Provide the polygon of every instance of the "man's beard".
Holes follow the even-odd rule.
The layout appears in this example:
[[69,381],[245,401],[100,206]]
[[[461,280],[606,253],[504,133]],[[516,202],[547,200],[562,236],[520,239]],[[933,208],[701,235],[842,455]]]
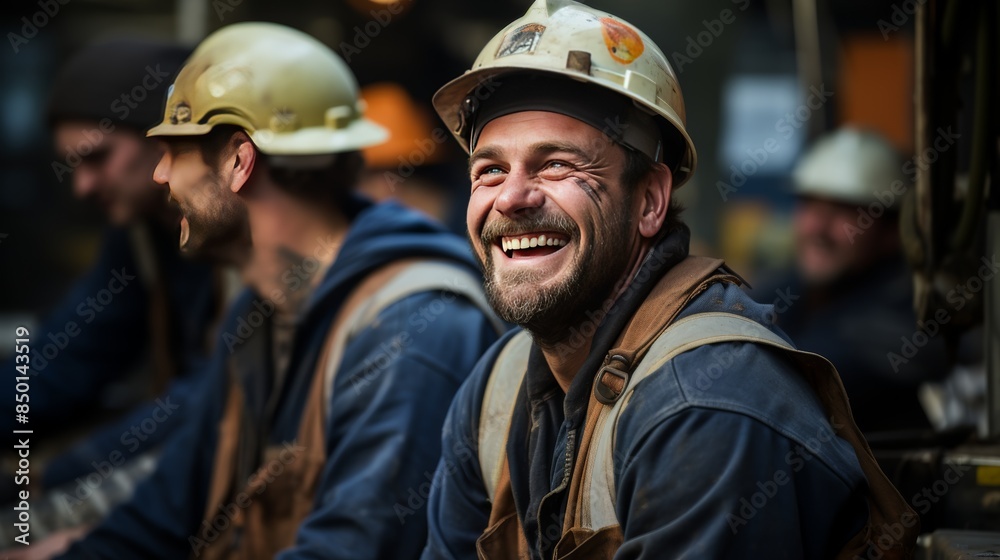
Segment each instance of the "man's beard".
[[798,242],[814,253],[819,252],[824,253],[821,257],[824,263],[819,269],[814,266],[804,266],[805,258],[801,257],[802,247],[798,248],[799,272],[804,284],[818,288],[824,288],[838,283],[845,277],[849,275],[849,268],[835,242],[825,235],[814,235],[801,239]]
[[[613,210],[601,232],[591,232],[592,247],[581,247],[579,230],[576,224],[565,215],[537,215],[521,220],[495,220],[486,224],[482,230],[481,241],[485,249],[484,276],[484,290],[491,306],[501,319],[525,327],[541,345],[554,346],[569,335],[571,329],[586,320],[588,310],[592,314],[601,310],[606,300],[615,296],[613,292],[626,268],[630,257],[628,249],[629,231],[628,210],[631,205],[627,202]],[[542,288],[539,284],[548,278],[533,270],[506,271],[501,275],[496,271],[492,248],[500,236],[526,231],[551,231],[567,235],[570,241],[562,251],[576,246],[576,252],[569,265],[569,271],[559,283]]]
[[250,247],[250,239],[249,221],[245,205],[238,197],[227,192],[220,192],[211,198],[211,205],[207,208],[197,210],[181,203],[180,209],[187,222],[187,233],[181,232],[180,249],[184,254],[195,258],[239,264]]

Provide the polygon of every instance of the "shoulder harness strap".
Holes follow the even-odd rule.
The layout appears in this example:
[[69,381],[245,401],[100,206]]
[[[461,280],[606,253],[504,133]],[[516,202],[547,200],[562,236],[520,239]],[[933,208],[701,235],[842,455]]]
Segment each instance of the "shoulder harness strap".
[[[378,315],[391,304],[414,294],[433,291],[450,292],[466,298],[483,312],[489,319],[498,333],[502,333],[507,329],[491,309],[482,290],[481,280],[469,271],[455,264],[442,261],[408,261],[392,264],[372,274],[345,301],[343,311],[344,315],[337,318],[329,336],[327,356],[322,367],[324,374],[324,388],[323,403],[329,403],[332,396],[335,375],[340,368],[343,352],[350,340],[361,331],[374,323]],[[366,291],[363,284],[370,281],[375,283],[384,282],[381,286],[376,286],[373,294],[370,285]],[[360,301],[353,301],[360,294],[364,299]],[[329,420],[329,411],[325,415]]]
[[[607,416],[595,435],[597,441],[592,444],[587,459],[589,468],[582,482],[584,499],[580,519],[582,526],[596,529],[618,524],[615,508],[616,497],[613,462],[616,431],[621,412],[626,407],[637,384],[663,367],[666,362],[680,354],[706,344],[729,342],[748,342],[778,349],[791,359],[819,397],[826,411],[839,426],[834,432],[852,446],[868,484],[866,496],[869,506],[869,522],[835,555],[839,560],[867,555],[871,548],[888,536],[887,542],[892,543],[888,550],[882,550],[884,557],[894,559],[911,558],[919,530],[919,519],[882,471],[863,436],[853,420],[846,394],[836,369],[826,358],[816,354],[798,350],[763,325],[744,317],[727,313],[704,313],[686,317],[672,325],[657,339],[646,358],[640,362],[626,389],[627,394],[611,408],[602,407],[601,414]],[[902,535],[890,532],[889,527],[902,528]]]
[[596,529],[618,524],[615,508],[616,501],[613,463],[615,439],[619,416],[628,403],[636,385],[653,373],[660,370],[666,362],[680,354],[704,345],[725,342],[751,342],[791,350],[795,349],[781,338],[761,324],[741,316],[727,313],[703,313],[686,317],[673,323],[653,344],[630,378],[628,387],[623,391],[623,398],[618,399],[612,407],[602,407],[598,426],[595,436],[596,440],[591,446],[591,455],[586,459],[591,463],[590,476],[583,481],[583,497],[590,504],[581,511],[581,520],[584,527]]
[[527,331],[521,331],[511,338],[500,352],[486,384],[479,422],[478,439],[478,453],[484,486],[491,503],[495,500],[497,488],[506,454],[505,450],[518,392],[525,376],[532,340]]

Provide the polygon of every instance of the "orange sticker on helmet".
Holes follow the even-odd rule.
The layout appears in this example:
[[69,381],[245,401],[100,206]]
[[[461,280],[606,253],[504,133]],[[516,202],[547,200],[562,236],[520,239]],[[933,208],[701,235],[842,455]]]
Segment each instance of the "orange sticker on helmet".
[[623,64],[629,64],[639,57],[644,52],[644,43],[636,30],[621,22],[608,17],[604,17],[600,19],[602,26],[602,33],[607,47],[613,59]]

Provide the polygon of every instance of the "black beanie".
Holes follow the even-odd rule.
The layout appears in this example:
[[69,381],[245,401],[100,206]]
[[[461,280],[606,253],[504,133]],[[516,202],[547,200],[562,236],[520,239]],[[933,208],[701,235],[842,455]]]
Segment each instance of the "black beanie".
[[175,45],[134,39],[117,39],[86,47],[61,68],[54,81],[48,108],[48,122],[50,126],[63,120],[95,120],[109,119],[113,125],[122,124],[144,131],[158,123],[162,117],[168,89],[192,50]]

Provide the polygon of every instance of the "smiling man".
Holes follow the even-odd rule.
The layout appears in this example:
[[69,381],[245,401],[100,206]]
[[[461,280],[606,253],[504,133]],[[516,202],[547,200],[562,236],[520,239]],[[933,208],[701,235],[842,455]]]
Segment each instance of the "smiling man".
[[[688,256],[689,232],[671,195],[694,173],[695,149],[685,129],[683,102],[677,80],[661,51],[640,31],[616,17],[573,2],[537,0],[527,13],[496,35],[466,74],[444,86],[433,99],[438,113],[470,155],[471,196],[467,216],[471,244],[484,269],[487,296],[499,316],[524,328],[505,337],[486,354],[457,395],[445,424],[442,458],[430,497],[430,537],[423,558],[824,558],[876,552],[882,557],[904,557],[914,546],[917,519],[880,471],[853,422],[836,371],[821,357],[796,351],[772,322],[770,306],[751,301],[738,286],[741,280],[718,260]],[[491,95],[478,94],[488,83]]]

